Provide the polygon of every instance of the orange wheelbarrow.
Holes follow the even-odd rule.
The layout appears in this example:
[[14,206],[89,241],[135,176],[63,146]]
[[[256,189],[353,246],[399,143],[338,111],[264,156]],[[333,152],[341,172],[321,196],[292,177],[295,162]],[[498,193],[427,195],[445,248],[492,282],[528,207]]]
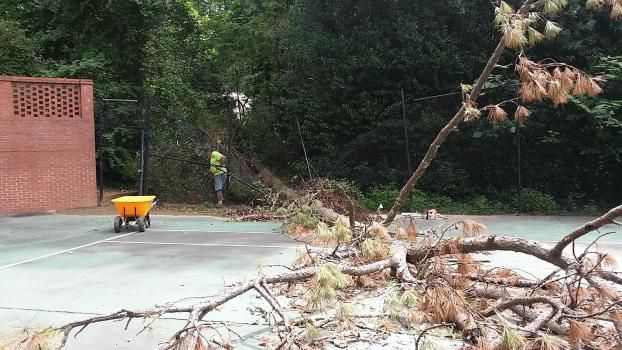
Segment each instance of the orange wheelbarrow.
[[131,226],[138,226],[139,232],[144,232],[150,225],[149,211],[156,205],[155,196],[124,196],[112,200],[118,214],[114,219],[114,232],[118,233],[121,232],[122,228],[128,228]]

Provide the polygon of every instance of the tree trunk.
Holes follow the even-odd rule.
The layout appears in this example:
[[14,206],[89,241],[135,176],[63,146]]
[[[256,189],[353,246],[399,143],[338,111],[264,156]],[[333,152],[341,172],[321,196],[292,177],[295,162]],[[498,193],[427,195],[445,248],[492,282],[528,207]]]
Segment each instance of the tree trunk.
[[[403,205],[412,189],[423,175],[436,156],[437,152],[440,147],[446,140],[450,133],[454,131],[464,118],[466,109],[463,105],[452,119],[446,125],[439,133],[433,142],[430,146],[423,159],[413,174],[401,190],[388,215],[383,224],[388,225],[392,223],[400,209]],[[483,71],[472,90],[470,96],[470,100],[476,101],[480,94],[484,84],[492,72],[500,57],[506,47],[504,37],[499,42]]]
[[[413,174],[401,190],[400,193],[383,224],[387,226],[392,223],[412,189],[423,175],[431,163],[435,158],[438,150],[445,141],[451,132],[463,121],[466,109],[463,105],[456,114],[440,132],[430,146],[423,159]],[[477,100],[486,81],[489,77],[506,47],[505,36],[503,36],[493,52],[480,76],[474,86],[468,98],[474,102]],[[526,0],[518,11],[518,14],[524,14],[537,6],[541,2],[536,0]]]

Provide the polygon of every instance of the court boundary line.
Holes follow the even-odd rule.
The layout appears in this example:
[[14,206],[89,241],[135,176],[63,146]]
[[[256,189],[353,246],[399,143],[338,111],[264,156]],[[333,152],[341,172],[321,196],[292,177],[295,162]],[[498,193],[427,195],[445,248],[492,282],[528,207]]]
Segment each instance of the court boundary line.
[[0,266],[0,270],[2,270],[21,265],[33,262],[38,261],[51,257],[92,246],[109,241],[124,237],[137,233],[139,231],[133,231],[128,233],[93,242],[82,245],[59,251],[54,252],[40,256],[28,259],[22,260],[17,262],[4,265]]
[[[600,245],[622,245],[622,242],[615,242],[601,241],[596,242]],[[558,243],[560,241],[537,241],[540,243],[547,244],[551,244],[553,245]],[[584,241],[576,241],[576,245],[577,244],[589,245],[592,241],[586,240]],[[560,237],[561,240],[564,237]]]
[[214,231],[194,229],[185,230],[183,229],[165,229],[151,228],[146,232],[142,233],[157,232],[183,232],[204,233],[208,234],[212,233],[235,234],[264,234],[281,235],[285,234],[281,232],[269,231],[247,231],[243,232],[237,231],[222,231],[220,230]]
[[[28,308],[14,307],[0,306],[0,311],[11,311],[28,312],[49,313],[60,314],[73,315],[96,316],[102,316],[107,315],[103,313],[75,311],[60,310],[37,308]],[[158,320],[178,321],[187,322],[188,318],[174,317],[159,317]],[[255,324],[248,322],[236,322],[237,324],[262,326],[262,324]],[[208,322],[219,323],[227,323],[228,321],[211,320]],[[0,328],[0,332],[2,331]]]
[[243,244],[237,244],[207,243],[192,243],[170,242],[159,242],[137,241],[110,240],[100,243],[116,244],[141,245],[153,245],[176,246],[188,246],[211,247],[228,247],[251,248],[257,248],[280,249],[298,249],[298,246],[261,245]]

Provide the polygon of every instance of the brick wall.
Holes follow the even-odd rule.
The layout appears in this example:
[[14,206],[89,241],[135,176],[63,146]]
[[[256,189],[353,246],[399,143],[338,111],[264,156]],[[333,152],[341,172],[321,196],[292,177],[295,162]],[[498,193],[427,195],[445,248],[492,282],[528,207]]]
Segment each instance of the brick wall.
[[0,214],[27,212],[37,212],[51,210],[93,206],[97,205],[94,120],[93,109],[93,84],[90,80],[13,77],[0,76]]

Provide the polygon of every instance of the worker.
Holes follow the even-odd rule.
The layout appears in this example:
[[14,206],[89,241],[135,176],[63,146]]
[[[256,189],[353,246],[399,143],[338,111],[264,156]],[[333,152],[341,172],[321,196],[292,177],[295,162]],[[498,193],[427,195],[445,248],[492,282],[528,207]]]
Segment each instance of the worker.
[[224,197],[223,190],[226,185],[227,179],[228,177],[227,170],[225,167],[226,161],[226,157],[222,154],[216,150],[212,150],[208,145],[205,149],[206,154],[209,156],[210,162],[210,171],[214,178],[214,187],[216,195],[217,206],[223,206]]

